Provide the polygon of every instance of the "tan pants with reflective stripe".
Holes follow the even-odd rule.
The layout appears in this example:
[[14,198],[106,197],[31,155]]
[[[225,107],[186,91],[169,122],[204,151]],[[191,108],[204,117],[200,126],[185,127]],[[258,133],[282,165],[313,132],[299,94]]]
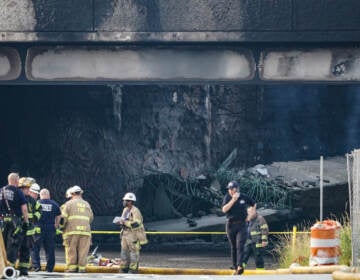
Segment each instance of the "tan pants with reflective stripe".
[[67,269],[74,270],[79,269],[79,271],[86,269],[87,259],[91,242],[91,237],[84,235],[68,235],[64,241],[66,258],[66,262]]
[[121,245],[121,262],[120,267],[123,271],[129,269],[130,271],[137,272],[139,264],[140,246],[140,244],[136,237],[136,236],[133,232],[126,230],[124,230],[122,234]]

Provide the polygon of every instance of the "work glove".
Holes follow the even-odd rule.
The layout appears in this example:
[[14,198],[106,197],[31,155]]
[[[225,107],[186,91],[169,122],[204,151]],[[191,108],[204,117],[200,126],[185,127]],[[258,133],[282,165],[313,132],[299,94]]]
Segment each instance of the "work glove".
[[34,236],[35,234],[35,227],[31,224],[30,223],[27,227],[26,234],[26,236]]
[[37,226],[35,228],[35,233],[37,234],[41,234],[41,228]]

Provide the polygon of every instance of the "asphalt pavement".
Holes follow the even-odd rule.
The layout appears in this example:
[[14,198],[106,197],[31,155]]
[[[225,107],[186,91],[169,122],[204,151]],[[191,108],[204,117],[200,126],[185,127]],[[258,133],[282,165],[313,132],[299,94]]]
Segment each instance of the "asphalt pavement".
[[30,273],[29,278],[34,279],[54,279],[65,278],[89,280],[94,279],[138,279],[157,279],[162,280],[166,279],[179,280],[193,280],[191,279],[212,280],[239,279],[240,277],[251,280],[332,280],[331,274],[309,274],[295,275],[291,274],[283,275],[253,275],[231,276],[224,276],[202,275],[158,275],[150,274],[146,275],[136,274],[112,274],[84,273],[80,274],[70,273],[51,273],[40,272],[36,273]]
[[[29,272],[29,278],[34,279],[54,279],[65,278],[89,280],[98,278],[105,279],[157,279],[188,280],[193,279],[210,280],[233,279],[245,278],[255,280],[328,280],[332,279],[332,274],[286,274],[246,275],[238,276],[216,275],[169,275],[147,274],[132,274],[110,273],[63,273],[55,272],[51,273],[45,272]],[[145,251],[141,253],[141,261],[140,266],[159,267],[190,268],[228,269],[230,260],[228,252],[224,251],[194,251],[182,251],[177,250],[164,252]],[[115,247],[111,250],[98,251],[102,256],[108,258],[118,258],[120,254],[120,250]],[[56,259],[57,263],[64,263],[64,251],[60,246],[56,251]],[[276,269],[276,263],[269,263],[266,265],[268,269]],[[272,260],[271,257],[266,257],[268,262]],[[42,262],[44,262],[44,256],[42,252]],[[249,269],[254,265],[251,261]]]
[[[140,254],[140,266],[145,267],[185,268],[214,269],[228,269],[231,265],[230,253],[227,248],[223,250],[212,250],[211,248],[205,249],[204,248],[198,249],[194,248],[190,249],[186,249],[172,248],[174,249],[160,250],[142,250]],[[120,245],[116,246],[111,249],[103,249],[100,247],[97,253],[106,258],[113,259],[120,257]],[[278,266],[274,257],[269,254],[265,256],[265,265],[266,269],[276,269]],[[64,251],[62,247],[58,247],[56,251],[56,263],[61,264],[65,263]],[[255,268],[254,258],[250,258],[248,265],[249,270]],[[43,264],[45,261],[45,257],[42,251],[41,258]]]

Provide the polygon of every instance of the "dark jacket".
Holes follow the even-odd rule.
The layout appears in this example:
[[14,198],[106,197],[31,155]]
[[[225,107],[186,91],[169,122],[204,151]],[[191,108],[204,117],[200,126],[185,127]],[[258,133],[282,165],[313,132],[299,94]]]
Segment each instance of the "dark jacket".
[[256,214],[256,216],[248,222],[248,226],[249,236],[247,243],[256,243],[256,247],[263,247],[262,242],[266,242],[267,245],[268,241],[268,235],[269,231],[268,226],[264,217],[258,214]]

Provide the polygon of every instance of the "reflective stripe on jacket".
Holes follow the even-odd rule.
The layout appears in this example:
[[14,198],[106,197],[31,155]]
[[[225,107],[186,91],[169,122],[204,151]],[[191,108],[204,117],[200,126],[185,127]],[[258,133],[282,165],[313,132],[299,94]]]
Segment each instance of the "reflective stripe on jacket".
[[132,234],[134,234],[135,239],[138,240],[141,245],[147,244],[148,242],[145,231],[143,223],[143,219],[142,215],[140,211],[137,207],[133,206],[132,206],[130,210],[126,207],[124,209],[122,213],[122,216],[125,220],[124,225],[124,230],[130,230]]
[[41,208],[41,204],[36,200],[32,197],[28,195],[26,195],[28,212],[28,217],[30,222],[34,224],[38,222],[40,219],[42,210]]
[[269,230],[266,221],[261,215],[257,214],[255,218],[249,221],[249,230],[250,236],[252,243],[256,243],[256,247],[263,247],[262,242],[268,242],[268,234]]
[[71,200],[67,201],[62,208],[62,217],[64,218],[64,222],[63,237],[76,234],[79,235],[84,235],[91,236],[91,229],[90,225],[93,220],[93,213],[91,208],[88,202],[79,197]]

